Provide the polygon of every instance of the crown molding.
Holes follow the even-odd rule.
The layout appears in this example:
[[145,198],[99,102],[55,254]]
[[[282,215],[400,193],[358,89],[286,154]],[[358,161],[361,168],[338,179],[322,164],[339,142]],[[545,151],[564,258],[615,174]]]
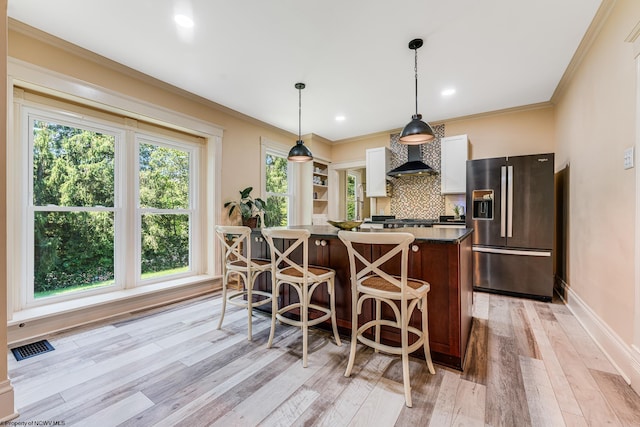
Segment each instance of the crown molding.
[[351,137],[339,140],[333,141],[331,145],[338,145],[355,142],[363,140],[366,140],[377,137],[389,136],[389,134],[396,132],[400,132],[402,128],[387,130],[368,134]]
[[632,30],[625,40],[625,42],[628,42],[633,44],[634,54],[634,58],[638,57],[640,54],[640,20]]
[[607,20],[618,0],[603,0],[594,18],[591,23],[565,71],[562,76],[554,92],[551,97],[551,103],[555,105],[560,97],[564,92],[577,71],[577,70],[592,46]]
[[446,124],[458,121],[478,119],[483,118],[507,114],[550,108],[554,106],[550,101],[540,102],[541,103],[530,104],[485,112],[481,113],[439,120],[429,122],[434,126],[440,124]]

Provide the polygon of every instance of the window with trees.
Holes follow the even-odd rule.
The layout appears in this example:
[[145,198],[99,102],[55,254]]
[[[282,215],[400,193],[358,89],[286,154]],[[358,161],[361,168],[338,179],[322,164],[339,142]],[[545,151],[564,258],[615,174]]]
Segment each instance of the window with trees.
[[[28,107],[23,109],[23,128],[28,141],[28,173],[25,181],[28,188],[26,231],[27,240],[25,301],[27,305],[47,303],[98,292],[106,292],[171,277],[180,277],[190,273],[194,216],[196,212],[193,187],[198,151],[193,144],[140,132],[127,132],[124,128],[85,118],[64,115],[45,109]],[[126,202],[128,194],[135,194],[138,202],[131,204]],[[138,173],[132,173],[128,165],[135,165]]]
[[85,289],[114,285],[115,179],[116,146],[118,141],[118,134],[107,130],[98,130],[31,115],[30,121],[32,148],[32,204],[33,298],[37,299]]
[[357,209],[357,194],[356,196],[357,180],[355,174],[348,173],[346,178],[346,220],[355,220],[358,214]]
[[144,138],[139,138],[138,145],[139,180],[138,185],[139,203],[141,255],[140,266],[141,280],[189,271],[190,262],[190,226],[191,219],[190,174],[190,153],[183,149],[169,146]]
[[289,180],[291,174],[290,165],[285,156],[275,152],[267,150],[264,157],[265,167],[265,184],[266,196],[265,225],[269,227],[276,226],[287,226],[290,220],[292,204],[291,187]]

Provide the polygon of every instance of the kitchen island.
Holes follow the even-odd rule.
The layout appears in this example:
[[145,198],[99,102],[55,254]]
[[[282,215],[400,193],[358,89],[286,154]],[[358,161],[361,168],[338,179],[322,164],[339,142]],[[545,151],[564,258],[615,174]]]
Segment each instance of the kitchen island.
[[[393,232],[410,232],[416,239],[411,246],[408,269],[410,277],[421,279],[430,283],[431,287],[428,297],[430,347],[434,361],[461,370],[472,323],[472,306],[471,229],[435,228],[410,228],[383,230]],[[289,228],[308,229],[311,233],[309,248],[309,263],[332,268],[336,271],[336,315],[340,332],[350,337],[351,321],[351,296],[349,262],[346,246],[337,238],[338,230],[331,226],[295,226]],[[252,257],[269,257],[268,245],[261,235],[258,228],[253,231]],[[383,270],[391,274],[400,274],[400,261],[397,257],[384,264]],[[383,329],[381,335],[383,341],[399,343],[401,338],[394,329]],[[326,289],[314,293],[312,301],[322,305],[328,305],[329,299]],[[363,306],[360,323],[373,316],[373,301],[367,301]],[[295,292],[290,293],[285,285],[280,306],[297,300]],[[262,275],[257,286],[262,290],[271,290],[270,274]],[[420,327],[420,313],[415,311],[410,322],[413,326]],[[381,256],[381,249],[370,247],[367,254],[374,258]],[[383,316],[393,317],[389,308],[383,310]],[[293,257],[301,259],[302,251],[300,247]],[[379,232],[384,231],[368,229],[360,232]],[[286,241],[277,241],[284,247],[290,243]],[[270,311],[271,307],[263,306],[264,311]],[[330,329],[330,322],[325,326]]]

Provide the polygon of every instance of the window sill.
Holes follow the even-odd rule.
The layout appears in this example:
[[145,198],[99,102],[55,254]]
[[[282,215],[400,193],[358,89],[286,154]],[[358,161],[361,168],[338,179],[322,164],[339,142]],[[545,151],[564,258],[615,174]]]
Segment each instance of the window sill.
[[118,291],[51,304],[44,306],[30,308],[13,313],[12,319],[8,321],[9,344],[32,339],[51,333],[100,320],[185,299],[212,292],[219,289],[220,277],[209,275],[200,275],[143,286],[137,288]]

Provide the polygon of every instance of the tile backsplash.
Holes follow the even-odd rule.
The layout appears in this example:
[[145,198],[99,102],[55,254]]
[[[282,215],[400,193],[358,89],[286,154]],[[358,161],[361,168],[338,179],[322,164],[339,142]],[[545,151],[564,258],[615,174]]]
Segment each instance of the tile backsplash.
[[[445,127],[442,123],[441,125],[432,126],[435,136],[434,140],[421,146],[423,162],[430,166],[439,173],[425,176],[409,176],[392,178],[392,194],[390,202],[390,213],[398,218],[436,219],[441,215],[445,215],[445,197],[440,192],[440,153],[441,147],[440,138],[444,137]],[[407,147],[398,142],[399,134],[392,134],[390,143],[391,157],[391,169],[396,168],[407,161]]]

